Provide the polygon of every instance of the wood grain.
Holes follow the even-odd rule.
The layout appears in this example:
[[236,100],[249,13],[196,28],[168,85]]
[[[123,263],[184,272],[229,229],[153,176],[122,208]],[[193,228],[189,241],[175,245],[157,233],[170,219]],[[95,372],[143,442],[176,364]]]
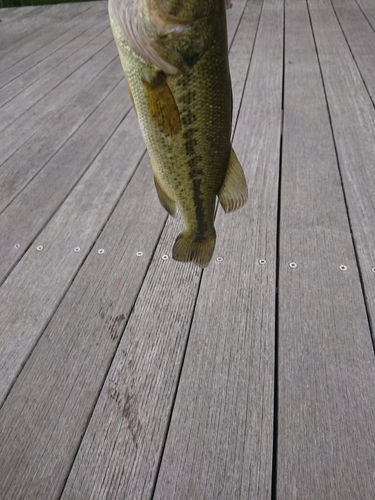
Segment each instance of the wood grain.
[[[349,226],[322,80],[306,5],[298,1],[288,0],[286,4],[285,75],[282,181],[280,208],[280,254],[278,348],[278,398],[277,498],[300,499],[372,499],[375,494],[375,477],[374,434],[375,366],[368,323]],[[298,267],[290,268],[290,262],[295,262]],[[345,265],[348,270],[340,271],[340,265]],[[325,28],[333,35],[327,23]]]
[[[131,311],[141,286],[166,216],[157,199],[147,157],[139,166],[98,240],[74,280],[44,331],[0,411],[0,425],[2,436],[0,444],[0,474],[3,479],[0,485],[0,497],[53,500],[59,498],[66,478],[86,428]],[[129,405],[123,392],[116,394],[116,380],[111,380],[111,404],[120,414],[125,427],[128,423],[122,419]],[[152,328],[143,333],[148,348],[151,340],[168,342],[168,338]],[[118,357],[128,354],[132,333],[128,330],[118,351]],[[173,316],[172,340],[179,336],[178,313]],[[118,176],[118,182],[125,182],[126,176]],[[81,260],[80,255],[69,252],[72,257]],[[138,250],[143,252],[142,258],[137,256]],[[159,255],[158,266],[164,264]],[[102,248],[106,251],[102,255],[97,252]],[[103,169],[99,169],[97,175],[103,175]],[[124,141],[123,132],[118,139]],[[145,358],[142,362],[149,363],[150,359]],[[137,401],[143,394],[136,394]],[[184,289],[185,281],[179,285]],[[174,301],[179,300],[177,292]],[[130,425],[137,425],[134,419]],[[163,283],[155,283],[156,288]],[[26,314],[30,322],[31,314]],[[60,250],[55,247],[54,253]]]
[[[69,20],[69,24],[61,23],[55,26],[52,37],[50,29],[44,35],[35,36],[29,43],[25,43],[17,49],[17,57],[14,57],[14,50],[9,52],[4,49],[4,53],[2,55],[1,66],[5,66],[4,60],[13,53],[12,63],[8,68],[0,71],[0,89],[8,84],[13,80],[40,63],[47,58],[63,48],[68,43],[77,43],[76,39],[88,29],[99,22],[106,22],[103,12],[97,9],[88,15],[87,9],[80,15],[74,16]],[[78,44],[76,50],[80,47]]]
[[[36,126],[25,114],[28,110],[33,109],[34,105],[41,101],[43,97],[48,95],[51,100],[56,98],[57,92],[62,93],[66,99],[69,95],[64,89],[68,84],[74,93],[75,88],[74,83],[79,84],[77,77],[82,71],[86,63],[89,65],[95,55],[111,42],[111,33],[109,29],[101,26],[95,28],[92,40],[85,44],[78,51],[67,58],[58,66],[41,78],[25,88],[22,92],[19,99],[10,101],[1,107],[2,120],[0,126],[0,132],[5,129],[15,129],[8,126],[17,121],[16,125],[20,125],[20,121],[26,122],[31,127]],[[46,99],[43,99],[42,103],[46,103]]]
[[[0,174],[0,213],[4,210],[14,199],[47,164],[79,129],[86,120],[90,121],[92,113],[103,104],[104,99],[106,99],[123,78],[123,73],[118,67],[118,62],[116,58],[111,62],[78,93],[74,98],[70,100],[64,108],[54,115],[42,129],[38,131],[37,136],[33,136],[5,162],[1,165]],[[124,114],[126,102],[130,108],[130,101],[126,101],[125,81],[120,84],[124,89]],[[108,102],[104,105],[108,106]]]
[[308,4],[309,6],[328,103],[347,207],[364,289],[374,342],[375,320],[375,285],[373,268],[375,264],[375,207],[374,202],[375,182],[374,169],[375,147],[375,109],[332,9],[331,4],[317,0]]
[[[136,126],[133,113],[123,123],[72,191],[70,195],[36,240],[0,289],[1,298],[0,303],[2,323],[1,337],[2,353],[0,369],[0,392],[2,401],[51,317],[101,230],[113,208],[126,186],[137,164],[144,152],[144,143]],[[114,102],[118,102],[119,94],[112,96]],[[99,135],[94,135],[95,142],[99,142]],[[104,116],[101,112],[101,123],[104,124]],[[78,253],[72,251],[77,247],[81,248]],[[46,193],[51,192],[45,182]],[[39,246],[44,247],[41,252],[36,251]],[[61,186],[63,181],[59,178],[58,182]],[[33,213],[30,204],[28,210]],[[23,214],[23,221],[27,214]]]
[[[0,226],[2,233],[0,241],[0,276],[2,281],[5,277],[45,226],[95,159],[129,110],[130,102],[123,85],[117,87],[101,103],[70,139],[55,154],[39,173],[34,177],[30,181],[22,191],[3,212],[0,216]],[[117,106],[120,98],[124,102],[122,107]],[[21,246],[15,252],[14,245],[17,243]],[[58,132],[59,122],[54,132]]]
[[332,4],[337,17],[346,39],[371,98],[375,101],[375,32],[371,25],[363,14],[355,0],[332,0]]
[[357,0],[357,2],[359,6],[370,23],[372,26],[374,30],[375,28],[375,6],[372,0]]
[[[70,7],[63,3],[54,5],[38,6],[34,11],[26,11],[22,16],[18,17],[15,23],[9,22],[5,19],[1,34],[3,53],[4,58],[1,58],[0,71],[1,71],[14,64],[21,59],[26,54],[30,54],[38,46],[34,44],[36,39],[41,39],[46,41],[45,35],[49,32],[49,41],[53,40],[55,31],[50,27],[56,25],[56,33],[59,33],[58,25],[62,25],[68,22],[76,16],[88,10],[92,7],[93,3],[81,2],[83,3],[76,3]],[[64,30],[68,29],[65,25]]]
[[[20,93],[24,92],[27,87],[33,85],[43,87],[43,82],[37,82],[47,74],[53,86],[54,83],[53,78],[59,70],[58,66],[62,63],[82,47],[93,42],[97,36],[101,34],[108,27],[106,22],[103,19],[101,23],[97,23],[93,26],[85,29],[85,24],[80,22],[79,27],[81,34],[77,36],[71,33],[73,39],[67,43],[65,42],[61,48],[53,51],[51,55],[44,57],[39,63],[34,60],[31,67],[28,67],[27,61],[22,60],[22,64],[12,66],[12,72],[9,71],[5,72],[9,82],[0,89],[0,107],[4,105]],[[28,97],[29,101],[28,104],[32,104],[33,100]],[[19,76],[15,77],[18,69]]]

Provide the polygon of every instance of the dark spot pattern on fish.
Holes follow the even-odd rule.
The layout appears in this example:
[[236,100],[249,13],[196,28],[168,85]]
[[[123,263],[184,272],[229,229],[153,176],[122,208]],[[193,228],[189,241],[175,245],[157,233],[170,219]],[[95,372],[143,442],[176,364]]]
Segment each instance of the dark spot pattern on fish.
[[192,125],[197,119],[196,115],[189,109],[187,109],[186,112],[183,113],[181,117],[181,121],[184,127],[185,126],[186,127]]
[[206,235],[208,230],[208,226],[205,215],[203,201],[201,195],[201,178],[193,178],[192,180],[194,188],[193,191],[194,199],[194,203],[196,210],[197,232],[197,237],[203,239]]
[[191,156],[195,155],[196,151],[196,146],[198,145],[198,141],[197,140],[194,136],[194,129],[187,129],[183,134],[183,138],[185,139],[185,143],[184,144],[186,153],[188,157]]
[[[195,100],[197,96],[197,94],[195,90],[189,89],[181,96],[181,102],[186,106],[191,106]],[[182,86],[185,87],[185,84]]]

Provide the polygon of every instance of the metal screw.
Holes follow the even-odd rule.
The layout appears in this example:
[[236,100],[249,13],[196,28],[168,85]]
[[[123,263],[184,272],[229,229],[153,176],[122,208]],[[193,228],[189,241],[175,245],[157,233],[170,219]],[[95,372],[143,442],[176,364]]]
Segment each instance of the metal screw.
[[39,245],[36,249],[38,252],[43,250],[43,246],[41,245]]
[[102,248],[98,250],[98,254],[102,255],[103,254],[105,253],[105,250]]
[[297,268],[297,263],[293,262],[290,262],[289,265],[289,267],[293,269]]
[[339,268],[341,271],[347,271],[347,269],[348,269],[346,265],[340,265]]
[[375,267],[374,265],[371,269],[372,272],[375,273]]
[[162,255],[161,259],[162,257],[162,260],[168,260],[169,256],[167,254],[163,254],[165,255]]
[[80,250],[80,247],[75,247],[73,250],[74,253],[76,253],[80,252],[81,248]]
[[143,252],[141,251],[139,251],[135,254],[139,257],[143,256]]
[[14,246],[15,249],[19,249],[21,245],[19,244],[21,243],[16,243]]
[[264,259],[259,259],[258,263],[261,265],[265,265],[266,264],[266,260]]
[[222,262],[224,259],[224,258],[220,256],[216,258],[217,263],[218,262]]

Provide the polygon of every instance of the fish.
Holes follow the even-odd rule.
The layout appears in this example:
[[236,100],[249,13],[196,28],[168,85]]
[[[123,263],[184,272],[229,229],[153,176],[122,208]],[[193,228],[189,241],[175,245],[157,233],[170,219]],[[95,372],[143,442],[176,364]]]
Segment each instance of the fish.
[[226,213],[239,209],[246,203],[248,196],[246,179],[241,165],[231,145],[232,111],[232,93],[228,57],[226,10],[230,5],[229,0],[109,0],[108,9],[111,27],[125,75],[130,96],[149,155],[156,189],[161,205],[174,218],[178,207],[184,223],[183,230],[176,239],[172,251],[173,259],[183,262],[192,262],[204,269],[210,263],[215,248],[216,236],[214,221],[217,198]]

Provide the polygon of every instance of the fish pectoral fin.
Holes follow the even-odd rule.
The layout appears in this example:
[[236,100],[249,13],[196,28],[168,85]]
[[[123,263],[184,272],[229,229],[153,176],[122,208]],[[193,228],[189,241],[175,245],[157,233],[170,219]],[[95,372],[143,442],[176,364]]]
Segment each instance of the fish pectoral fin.
[[248,190],[245,176],[242,168],[232,147],[231,150],[228,166],[223,184],[218,194],[219,201],[226,213],[236,210],[243,206],[246,202],[248,198]]
[[172,136],[176,135],[181,129],[180,114],[173,95],[168,85],[165,80],[165,75],[159,74],[151,83],[145,80],[142,80],[145,95],[150,115],[152,121],[161,131],[167,135]]
[[204,238],[197,238],[193,235],[185,234],[183,231],[177,238],[173,247],[172,254],[173,259],[182,262],[192,262],[203,268],[207,267],[212,257],[214,251],[216,239],[216,232]]
[[154,181],[157,193],[161,204],[170,215],[174,217],[176,216],[176,204],[165,192],[158,181],[154,175]]

